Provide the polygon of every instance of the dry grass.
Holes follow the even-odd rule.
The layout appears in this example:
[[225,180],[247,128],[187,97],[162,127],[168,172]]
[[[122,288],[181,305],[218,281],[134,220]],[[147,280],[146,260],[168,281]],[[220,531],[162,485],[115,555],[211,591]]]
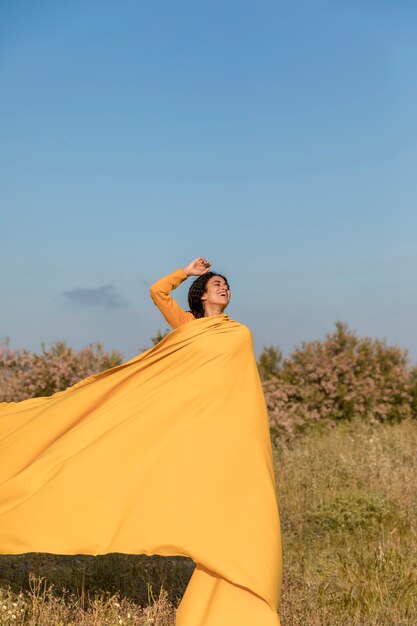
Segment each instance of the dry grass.
[[[280,441],[274,450],[279,505],[282,519],[284,558],[284,578],[280,613],[283,626],[417,626],[417,489],[416,484],[417,422],[409,420],[394,425],[368,424],[361,422],[341,423],[327,431],[316,430],[290,442]],[[23,555],[18,557],[4,556],[0,558],[0,626],[22,624],[34,626],[102,626],[133,625],[174,626],[175,609],[186,587],[194,565],[189,559],[122,555],[108,555],[101,557],[70,557],[46,555]]]
[[280,614],[284,626],[372,626],[417,625],[417,489],[416,485],[417,421],[406,421],[395,425],[369,424],[358,422],[340,424],[329,432],[317,432],[289,444],[281,444],[275,451],[275,460],[278,494],[282,518],[284,553],[284,581]]
[[149,588],[149,605],[144,608],[125,598],[120,598],[119,593],[111,596],[104,594],[96,594],[92,597],[78,597],[73,593],[64,592],[59,595],[54,594],[54,586],[46,584],[45,579],[32,576],[29,577],[30,589],[25,595],[21,592],[17,595],[9,591],[3,591],[0,597],[0,624],[4,626],[14,624],[36,626],[101,626],[108,625],[143,626],[152,624],[154,626],[174,626],[175,616],[174,608],[167,596],[167,592],[163,590],[156,599]]

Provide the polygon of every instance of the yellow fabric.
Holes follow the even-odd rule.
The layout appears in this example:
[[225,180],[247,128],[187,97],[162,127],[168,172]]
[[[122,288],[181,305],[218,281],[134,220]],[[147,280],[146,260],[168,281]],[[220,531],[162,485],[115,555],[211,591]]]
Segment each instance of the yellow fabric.
[[177,626],[279,626],[277,610],[281,580],[281,540],[267,411],[254,357],[252,335],[247,327],[222,314],[190,321],[178,327],[154,347],[121,365],[89,378],[50,397],[0,404],[0,553],[46,552],[64,554],[101,554],[114,552],[188,556],[197,564],[177,613]]

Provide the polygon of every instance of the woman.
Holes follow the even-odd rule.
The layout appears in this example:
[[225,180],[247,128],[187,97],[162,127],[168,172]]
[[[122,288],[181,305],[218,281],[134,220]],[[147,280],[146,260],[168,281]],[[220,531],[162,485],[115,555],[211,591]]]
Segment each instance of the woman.
[[[150,287],[150,296],[167,321],[174,329],[195,319],[222,315],[230,300],[231,294],[227,279],[220,274],[209,271],[211,263],[203,257],[197,257],[184,268],[180,268],[157,281]],[[229,625],[234,624],[241,626],[247,623],[256,626],[266,626],[279,623],[277,615],[273,613],[267,614],[265,607],[248,592],[230,584],[230,581],[220,578],[201,564],[197,563],[195,570],[177,612],[177,624],[192,625],[211,624],[220,626],[224,623]],[[190,276],[200,276],[190,286],[188,294],[189,311],[185,312],[169,294]],[[280,546],[277,557],[281,559]],[[281,574],[279,571],[279,588]]]
[[[0,553],[48,552],[58,554],[102,554],[114,552],[187,556],[197,564],[177,611],[176,626],[280,626],[277,612],[281,579],[281,544],[268,416],[254,356],[252,335],[247,327],[229,318],[224,311],[231,297],[228,282],[222,275],[209,273],[210,263],[201,257],[151,286],[151,295],[174,330],[152,348],[121,365],[84,380],[48,398],[36,398],[16,403],[0,403]],[[189,275],[199,276],[189,289],[190,312],[183,311],[168,293]]]

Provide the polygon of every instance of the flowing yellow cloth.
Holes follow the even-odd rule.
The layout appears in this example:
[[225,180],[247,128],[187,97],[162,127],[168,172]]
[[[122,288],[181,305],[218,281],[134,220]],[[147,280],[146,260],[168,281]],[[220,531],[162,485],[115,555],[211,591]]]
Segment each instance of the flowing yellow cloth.
[[115,552],[138,554],[183,555],[195,560],[196,567],[177,612],[177,626],[279,626],[277,610],[281,580],[281,540],[268,417],[253,350],[252,334],[247,327],[222,314],[191,321],[177,328],[154,347],[122,365],[90,377],[50,397],[0,404],[0,553],[44,552],[62,554],[101,554]]

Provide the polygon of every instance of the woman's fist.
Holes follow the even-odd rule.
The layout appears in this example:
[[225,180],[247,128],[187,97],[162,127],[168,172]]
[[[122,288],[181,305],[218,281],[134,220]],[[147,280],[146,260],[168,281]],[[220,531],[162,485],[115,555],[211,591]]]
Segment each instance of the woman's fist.
[[197,276],[202,275],[208,272],[210,267],[211,267],[211,263],[202,257],[198,257],[187,265],[184,269],[185,272],[188,276],[193,275]]

